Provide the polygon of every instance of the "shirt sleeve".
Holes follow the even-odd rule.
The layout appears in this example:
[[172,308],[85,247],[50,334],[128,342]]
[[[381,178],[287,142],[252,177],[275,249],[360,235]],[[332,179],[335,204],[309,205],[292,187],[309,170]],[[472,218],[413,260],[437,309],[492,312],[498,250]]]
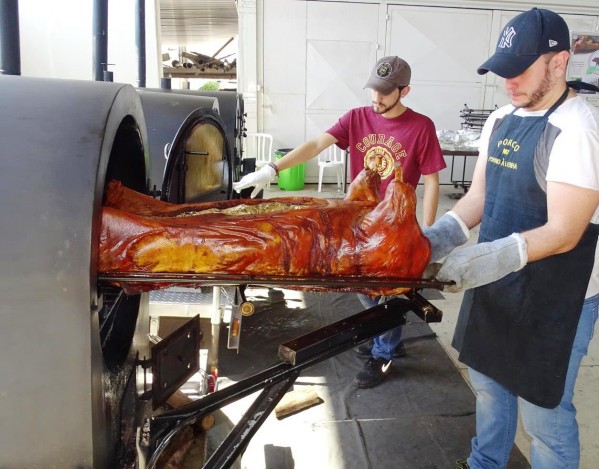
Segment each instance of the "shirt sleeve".
[[337,141],[337,145],[339,148],[346,149],[349,147],[349,131],[351,119],[351,110],[345,114],[329,129],[325,132],[333,136]]
[[599,149],[599,112],[580,96],[568,100],[549,117],[549,121],[561,130],[556,138],[550,153],[546,177],[546,181],[560,182],[594,190],[599,190],[599,165],[598,161]]
[[424,128],[423,142],[420,154],[420,172],[424,175],[434,174],[440,171],[446,167],[445,161],[435,129],[434,124],[431,119],[427,119]]
[[563,131],[556,139],[552,149],[546,179],[549,181],[566,183],[585,188],[599,190],[599,164],[597,164],[597,155],[599,155],[599,132],[588,129]]

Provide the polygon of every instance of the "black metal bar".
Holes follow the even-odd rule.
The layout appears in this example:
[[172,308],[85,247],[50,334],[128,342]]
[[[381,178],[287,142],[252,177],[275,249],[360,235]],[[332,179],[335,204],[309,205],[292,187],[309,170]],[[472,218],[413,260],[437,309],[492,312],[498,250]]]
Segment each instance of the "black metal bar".
[[295,365],[299,364],[330,349],[348,342],[353,345],[360,342],[366,337],[376,336],[388,330],[405,323],[405,316],[394,311],[397,298],[377,307],[370,308],[352,316],[311,332],[279,346],[279,358],[285,362]]
[[18,5],[18,0],[0,0],[0,73],[4,75],[21,75],[20,40]]
[[295,370],[290,364],[284,363],[280,363],[274,366],[242,380],[223,389],[207,395],[191,403],[179,408],[166,411],[152,418],[154,430],[162,424],[171,425],[183,422],[190,423],[209,413],[249,395],[263,388],[267,385],[280,381],[287,378],[292,375]]
[[104,81],[104,70],[103,65],[108,63],[107,47],[108,43],[108,0],[94,0],[93,5],[93,76],[95,81]]
[[412,310],[420,319],[427,323],[437,323],[442,321],[443,313],[441,310],[436,307],[425,298],[421,294],[414,290],[405,293],[405,296],[411,300],[411,301],[418,307]]
[[203,467],[203,469],[218,469],[230,467],[243,452],[256,432],[268,417],[277,404],[285,394],[291,387],[299,375],[299,371],[285,380],[264,389],[243,416],[239,422],[227,436],[211,456]]
[[[171,440],[180,430],[196,421],[203,416],[239,399],[247,396],[258,390],[268,388],[283,381],[294,379],[302,370],[348,350],[363,342],[405,322],[405,314],[417,307],[411,300],[403,298],[393,298],[392,300],[364,311],[347,319],[350,321],[357,317],[356,321],[361,322],[364,312],[371,319],[355,331],[355,335],[350,337],[346,336],[343,341],[332,341],[329,347],[320,347],[312,349],[312,355],[306,353],[301,362],[294,365],[286,363],[281,363],[242,380],[214,393],[205,396],[180,408],[165,412],[152,418],[152,437],[154,441],[160,441],[152,455],[147,469],[153,469],[156,462]],[[257,418],[248,411],[244,417]],[[393,321],[380,321],[391,317]],[[214,466],[224,469],[230,466]]]
[[135,16],[136,20],[135,27],[136,25],[136,43],[138,59],[138,87],[142,88],[146,88],[146,41],[145,18],[145,0],[136,0],[136,12]]

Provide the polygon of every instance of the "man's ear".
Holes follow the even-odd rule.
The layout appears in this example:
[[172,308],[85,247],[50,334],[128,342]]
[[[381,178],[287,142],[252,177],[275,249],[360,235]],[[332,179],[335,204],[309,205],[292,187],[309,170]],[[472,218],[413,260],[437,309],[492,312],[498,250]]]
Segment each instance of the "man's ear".
[[400,94],[401,98],[403,98],[409,93],[411,89],[409,85],[408,85],[401,90]]
[[555,55],[554,60],[554,72],[557,77],[562,77],[566,76],[568,65],[569,58],[570,56],[569,51],[560,51]]

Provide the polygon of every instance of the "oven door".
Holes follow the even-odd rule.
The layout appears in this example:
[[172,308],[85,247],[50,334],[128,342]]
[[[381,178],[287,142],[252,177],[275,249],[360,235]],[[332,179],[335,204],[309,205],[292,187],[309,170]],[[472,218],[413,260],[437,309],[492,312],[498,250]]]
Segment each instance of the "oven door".
[[219,115],[213,110],[200,108],[188,115],[177,132],[172,143],[165,148],[166,163],[161,194],[161,200],[173,203],[183,203],[226,200],[232,198],[232,153],[225,134],[225,128]]

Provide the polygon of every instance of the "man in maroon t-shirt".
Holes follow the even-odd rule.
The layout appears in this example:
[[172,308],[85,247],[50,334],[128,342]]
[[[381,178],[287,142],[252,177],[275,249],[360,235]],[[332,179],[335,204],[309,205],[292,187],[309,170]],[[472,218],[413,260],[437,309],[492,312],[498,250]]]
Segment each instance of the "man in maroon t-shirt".
[[[429,226],[433,224],[438,206],[439,182],[438,172],[446,166],[432,120],[406,107],[401,101],[410,91],[411,68],[402,58],[391,56],[380,59],[373,69],[365,87],[371,90],[372,106],[352,109],[340,118],[338,122],[324,133],[302,144],[281,158],[244,177],[238,182],[233,184],[233,188],[238,192],[247,187],[256,186],[250,196],[254,197],[282,170],[287,169],[314,158],[331,145],[335,144],[342,149],[349,149],[351,180],[364,168],[376,166],[381,177],[381,196],[394,176],[394,162],[401,162],[404,180],[416,187],[422,175],[424,184],[422,225]],[[392,358],[406,355],[401,339],[401,327],[397,327],[374,339],[372,343],[356,348],[358,356],[368,359],[355,381],[357,386],[364,388],[377,386],[391,370]],[[373,307],[379,300],[371,300],[368,296],[358,295],[364,307]]]

